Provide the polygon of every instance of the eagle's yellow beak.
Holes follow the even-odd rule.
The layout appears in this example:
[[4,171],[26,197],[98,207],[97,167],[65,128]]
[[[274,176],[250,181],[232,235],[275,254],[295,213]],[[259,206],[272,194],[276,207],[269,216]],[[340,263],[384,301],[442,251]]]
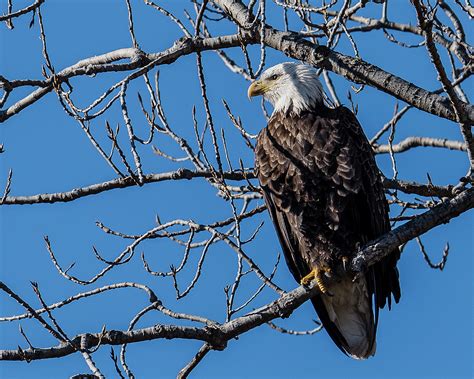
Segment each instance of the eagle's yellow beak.
[[257,96],[262,95],[268,90],[268,86],[264,82],[260,80],[255,80],[257,81],[252,82],[248,89],[248,98],[250,99],[253,97]]

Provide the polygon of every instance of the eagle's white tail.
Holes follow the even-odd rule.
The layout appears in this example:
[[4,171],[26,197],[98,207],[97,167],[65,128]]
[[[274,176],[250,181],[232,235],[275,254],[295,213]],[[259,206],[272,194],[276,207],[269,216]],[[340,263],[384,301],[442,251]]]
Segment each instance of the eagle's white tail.
[[321,295],[321,299],[326,309],[329,320],[342,336],[344,340],[340,342],[340,346],[347,354],[356,359],[366,359],[375,354],[375,341],[376,327],[373,314],[371,299],[368,294],[367,282],[365,277],[361,276],[354,281],[350,278],[345,278],[341,281],[328,286],[328,290],[333,296],[325,295]]

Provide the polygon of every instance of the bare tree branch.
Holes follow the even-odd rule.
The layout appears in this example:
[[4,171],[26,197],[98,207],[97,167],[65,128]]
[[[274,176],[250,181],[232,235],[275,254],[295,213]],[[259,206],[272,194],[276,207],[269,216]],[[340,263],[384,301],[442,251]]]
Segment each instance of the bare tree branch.
[[[158,324],[151,327],[127,331],[110,330],[100,334],[89,334],[85,348],[87,349],[96,345],[100,340],[102,345],[111,345],[124,344],[162,338],[171,339],[175,338],[184,339],[193,339],[207,342],[214,350],[221,350],[225,348],[229,340],[276,318],[288,317],[291,312],[317,293],[320,289],[316,286],[310,287],[301,286],[283,295],[277,300],[261,308],[223,324],[218,324],[201,328]],[[433,208],[409,222],[376,239],[361,249],[351,263],[351,269],[355,272],[363,272],[368,267],[381,259],[395,248],[437,226],[445,223],[467,210],[474,208],[474,189],[468,189],[452,199]],[[75,352],[74,348],[69,344],[62,344],[48,348],[40,348],[21,350],[0,350],[0,360],[27,360],[53,358],[69,355]],[[79,344],[84,335],[79,335],[70,340],[75,344]],[[0,288],[5,290],[3,283]],[[11,291],[6,292],[11,295]],[[30,312],[34,312],[31,308]]]
[[[304,61],[317,67],[332,71],[343,76],[353,82],[369,85],[395,97],[424,111],[453,121],[457,121],[455,112],[451,105],[444,98],[429,92],[360,59],[355,59],[333,51],[324,46],[317,46],[303,39],[296,33],[280,31],[268,26],[264,30],[265,34],[264,41],[268,46],[281,51],[290,57]],[[250,17],[247,9],[239,0],[214,0],[214,3],[231,16],[244,29],[249,27],[246,20]],[[460,102],[460,107],[468,123],[474,123],[474,106]]]
[[0,22],[10,20],[14,18],[19,17],[27,13],[32,12],[33,12],[41,6],[45,1],[46,0],[36,0],[34,3],[20,10],[2,15],[0,15]]
[[[392,145],[392,151],[395,153],[399,153],[407,151],[415,147],[434,147],[443,148],[451,150],[466,151],[466,146],[464,142],[458,141],[454,141],[446,139],[433,138],[425,137],[409,137],[396,144]],[[390,149],[389,145],[381,145],[373,144],[374,151],[378,154],[389,153]]]

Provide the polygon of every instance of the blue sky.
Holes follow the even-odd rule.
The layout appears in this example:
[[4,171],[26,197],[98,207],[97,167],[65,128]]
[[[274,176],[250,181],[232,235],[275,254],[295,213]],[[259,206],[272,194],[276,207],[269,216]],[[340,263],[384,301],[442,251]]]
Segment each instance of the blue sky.
[[[324,332],[313,336],[294,337],[278,333],[265,326],[231,341],[224,352],[211,352],[192,374],[197,378],[287,378],[299,376],[317,378],[472,378],[473,221],[471,212],[430,232],[423,240],[434,260],[438,259],[446,242],[450,242],[451,252],[445,270],[441,272],[428,269],[415,243],[410,243],[403,254],[399,265],[403,299],[391,312],[383,311],[379,325],[376,357],[364,362],[350,360],[339,352]],[[175,310],[203,315],[221,321],[225,315],[224,286],[233,282],[237,256],[222,243],[216,245],[207,257],[202,278],[194,291],[182,300],[176,302],[172,282],[146,275],[138,255],[127,265],[114,270],[106,277],[86,288],[74,285],[58,275],[47,254],[42,236],[48,235],[63,267],[76,262],[73,273],[83,278],[92,277],[102,266],[91,253],[93,244],[110,260],[126,245],[125,241],[105,235],[94,225],[97,220],[124,233],[141,234],[154,226],[156,213],[165,221],[177,218],[192,219],[202,223],[231,216],[229,207],[205,181],[196,180],[190,182],[162,183],[113,191],[63,204],[0,207],[0,278],[32,304],[39,306],[29,282],[38,282],[46,301],[51,303],[76,293],[116,282],[135,281],[151,286],[165,305]],[[49,95],[0,126],[0,144],[4,144],[6,152],[0,155],[0,183],[5,182],[9,167],[13,169],[12,196],[64,191],[112,179],[114,174],[91,145],[75,121],[67,117],[53,93]],[[42,8],[51,59],[58,70],[86,57],[130,46],[125,2],[113,0],[87,1],[50,1]],[[252,166],[253,159],[225,114],[221,100],[225,99],[251,133],[257,133],[265,124],[258,102],[248,102],[246,95],[248,82],[228,71],[213,52],[203,54],[210,99],[217,128],[225,130],[234,163],[241,157],[246,166]],[[54,313],[70,336],[85,332],[99,332],[104,324],[110,329],[126,329],[131,318],[148,303],[146,297],[135,289],[123,289],[79,302]],[[172,65],[160,67],[162,98],[170,122],[182,135],[193,138],[191,108],[196,105],[200,127],[205,122],[194,56],[185,56]],[[423,48],[406,50],[390,43],[379,33],[356,36],[362,58],[429,90],[438,88],[435,72]],[[30,30],[28,16],[16,21],[13,32],[0,25],[0,74],[8,78],[41,78],[42,55],[37,21]],[[151,341],[128,347],[128,361],[137,378],[172,378],[192,357],[201,345],[197,341]],[[398,155],[400,178],[425,182],[428,171],[436,184],[455,183],[467,170],[467,159],[462,153],[423,149]],[[157,52],[169,47],[181,32],[160,14],[133,0],[137,38],[144,52]],[[82,356],[76,354],[66,358],[28,363],[4,362],[0,364],[0,378],[58,378],[88,371]],[[388,96],[369,87],[353,97],[359,108],[359,119],[369,137],[391,118],[395,101]],[[457,125],[417,111],[410,111],[398,125],[396,141],[414,135],[461,139]],[[244,227],[243,233],[248,236],[260,221],[266,221],[262,231],[246,251],[269,273],[280,249],[268,216],[264,213]],[[180,261],[182,251],[171,243],[146,241],[141,247],[153,268],[164,270]],[[85,104],[123,76],[115,73],[72,81],[80,103]],[[286,320],[276,320],[279,325],[298,330],[312,328],[316,315],[308,303]],[[12,348],[25,345],[18,331],[18,323],[0,324],[0,348]],[[140,148],[146,172],[165,172],[180,167],[153,155],[148,148]],[[45,347],[57,342],[32,321],[20,322],[35,346]],[[145,94],[143,86],[131,84],[129,95],[138,134],[146,135],[146,128],[135,98],[137,89]],[[108,346],[93,356],[106,377],[114,377]],[[404,0],[391,17],[415,24],[415,13]],[[288,291],[296,286],[283,263],[276,276],[276,282]],[[2,295],[0,302],[0,316],[23,312],[12,300]],[[143,318],[137,327],[173,322],[154,312]],[[247,279],[237,300],[243,301],[259,285],[255,279]],[[344,103],[351,83],[332,75]],[[170,153],[179,153],[169,140],[159,137],[154,143]],[[268,51],[267,67],[288,59],[279,53]],[[388,177],[392,174],[388,156],[378,157],[379,166]],[[183,279],[183,285],[191,279],[198,256],[193,256]],[[112,125],[120,121],[120,109],[117,104],[109,112],[108,119]],[[102,142],[106,141],[101,117],[92,127]],[[274,295],[268,290],[252,306],[257,307],[273,299]],[[182,17],[183,1],[164,1]],[[337,50],[352,55],[349,43],[343,39]],[[281,15],[270,8],[268,19],[280,24]],[[233,28],[211,26],[216,33],[233,33]],[[378,14],[378,5],[368,4],[365,14]],[[251,53],[258,63],[258,47],[251,47]],[[238,49],[233,49],[230,54],[241,61]],[[25,95],[28,91],[20,91],[10,101]],[[19,1],[13,4],[19,7],[30,2]],[[2,10],[6,9],[6,0],[1,0]],[[467,92],[473,97],[472,82]]]

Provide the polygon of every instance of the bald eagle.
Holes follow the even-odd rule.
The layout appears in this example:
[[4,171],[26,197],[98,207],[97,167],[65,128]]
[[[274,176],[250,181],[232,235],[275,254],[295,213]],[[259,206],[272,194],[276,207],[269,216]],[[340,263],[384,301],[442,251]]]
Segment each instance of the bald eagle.
[[329,108],[323,104],[323,90],[315,69],[307,65],[287,62],[271,67],[262,74],[261,78],[250,85],[248,92],[249,98],[260,94],[273,105],[274,109],[267,126],[259,133],[255,153],[255,167],[269,212],[281,244],[290,272],[299,283],[306,285],[315,280],[321,291],[311,301],[324,327],[339,349],[355,359],[365,359],[375,354],[375,340],[379,309],[387,304],[390,310],[392,297],[398,303],[400,296],[400,287],[396,265],[400,255],[399,248],[372,266],[361,276],[349,271],[348,264],[360,246],[389,231],[388,206],[372,150],[355,115],[346,107]]

